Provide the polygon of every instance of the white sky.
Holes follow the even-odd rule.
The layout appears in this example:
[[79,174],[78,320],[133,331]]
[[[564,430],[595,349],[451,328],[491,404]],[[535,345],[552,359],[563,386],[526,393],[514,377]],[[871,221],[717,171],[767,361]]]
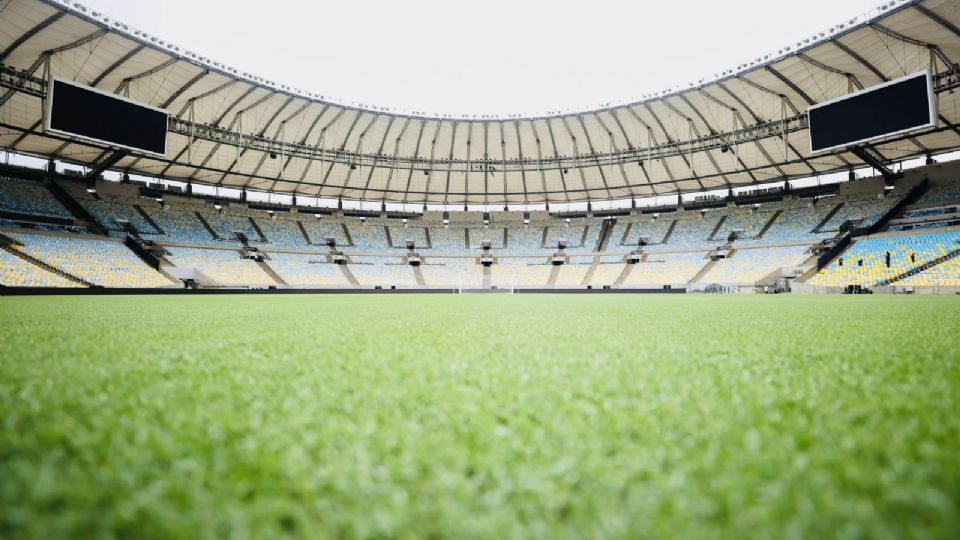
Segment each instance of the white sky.
[[84,4],[177,45],[253,74],[342,101],[429,113],[502,114],[589,109],[606,102],[623,102],[645,94],[704,78],[794,42],[877,6],[881,0],[478,0],[470,2],[451,0],[352,0],[336,2],[303,0],[81,0]]

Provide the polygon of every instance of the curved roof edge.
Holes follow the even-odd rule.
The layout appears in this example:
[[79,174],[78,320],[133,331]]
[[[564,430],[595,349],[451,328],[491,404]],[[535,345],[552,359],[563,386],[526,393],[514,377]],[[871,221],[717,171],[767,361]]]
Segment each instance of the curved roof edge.
[[634,98],[620,102],[608,102],[591,109],[569,109],[561,111],[547,111],[539,113],[479,114],[436,113],[406,110],[401,108],[370,105],[347,101],[313,92],[307,91],[261,77],[191,51],[140,30],[124,22],[117,20],[75,1],[67,0],[42,0],[42,1],[143,44],[190,63],[243,81],[271,91],[321,104],[326,104],[357,111],[429,120],[532,120],[591,114],[649,103],[730,79],[760,69],[866,26],[874,21],[920,2],[920,0],[890,0],[872,9],[794,43],[789,44],[731,68],[713,74],[713,78],[699,78],[697,82],[678,85],[642,96],[639,101]]

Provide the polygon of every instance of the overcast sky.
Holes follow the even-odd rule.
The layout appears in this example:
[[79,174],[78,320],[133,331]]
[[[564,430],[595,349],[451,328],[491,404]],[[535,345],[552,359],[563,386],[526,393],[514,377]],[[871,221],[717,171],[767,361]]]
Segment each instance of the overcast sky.
[[346,101],[431,113],[484,114],[530,113],[591,108],[606,102],[617,102],[706,77],[796,41],[877,6],[880,0],[632,0],[476,0],[472,2],[449,0],[353,0],[338,2],[303,0],[240,1],[228,0],[80,0],[87,5],[187,49],[272,80]]

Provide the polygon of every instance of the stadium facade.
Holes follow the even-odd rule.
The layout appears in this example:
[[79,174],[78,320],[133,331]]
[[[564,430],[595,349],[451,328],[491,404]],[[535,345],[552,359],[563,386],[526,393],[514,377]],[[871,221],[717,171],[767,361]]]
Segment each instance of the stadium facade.
[[[7,287],[214,287],[515,289],[746,290],[838,291],[853,286],[882,290],[953,291],[958,285],[958,168],[935,164],[935,156],[959,149],[960,13],[956,0],[894,1],[805,39],[689,85],[589,111],[522,117],[434,115],[343,103],[263,79],[184,50],[70,1],[11,0],[4,8],[0,39],[0,145],[7,153],[48,159],[46,170],[5,167],[0,192],[4,265],[1,284]],[[931,126],[823,153],[811,153],[808,109],[924,70],[929,76],[935,120]],[[164,152],[142,152],[50,131],[43,123],[54,76],[169,112]],[[803,180],[867,168],[876,176],[837,184]],[[927,166],[902,172],[903,161],[925,159]],[[80,173],[64,171],[63,164],[83,166]]]

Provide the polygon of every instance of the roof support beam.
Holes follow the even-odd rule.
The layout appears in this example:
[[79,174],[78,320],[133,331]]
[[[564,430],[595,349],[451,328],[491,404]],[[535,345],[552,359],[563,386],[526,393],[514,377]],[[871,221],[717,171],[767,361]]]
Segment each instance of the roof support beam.
[[[754,117],[757,122],[766,122],[767,120],[762,118],[750,109],[742,99],[721,82],[717,85],[722,89]],[[763,92],[782,98],[781,94],[774,91],[747,79],[739,76],[736,79],[746,84]],[[787,148],[800,158],[815,175],[817,171],[801,153],[787,140]],[[800,114],[799,110],[795,107],[789,98],[785,98],[786,103],[796,115]],[[772,162],[773,161],[770,156],[766,154],[766,150],[764,150],[765,157]],[[776,167],[779,172],[783,172],[780,168]],[[841,160],[845,159],[840,156]]]
[[121,91],[128,90],[131,83],[137,80],[157,73],[173,65],[179,61],[176,57],[172,57],[164,62],[150,69],[132,76],[123,79],[114,92],[115,94],[119,94]]
[[[667,98],[661,101],[671,110],[686,120],[698,139],[702,137],[701,133],[694,120],[679,110],[677,107],[670,103]],[[713,155],[707,149],[704,153],[714,168],[720,175],[726,185],[730,187],[731,183],[716,161]],[[706,121],[702,114],[695,108],[682,93],[679,98],[692,109],[700,118],[712,135],[717,133]]]
[[843,77],[855,87],[862,90],[864,86],[856,76],[851,73],[840,70],[816,60],[804,53],[798,53],[797,57],[803,61],[820,69],[829,72],[837,74]]
[[[619,110],[608,111],[608,112],[615,122],[623,135],[629,150],[633,151],[635,159],[645,180],[649,183],[651,179],[643,163],[640,159],[639,140],[636,145],[631,141],[623,124],[623,123],[618,114]],[[624,173],[625,179],[628,179],[628,174]],[[631,188],[631,192],[636,196],[636,195]],[[622,163],[620,167],[624,167]]]
[[[701,95],[725,109],[729,109],[735,118],[732,126],[736,128],[736,120],[739,120],[741,126],[746,124],[739,110],[720,100],[706,91],[701,91]],[[780,176],[786,176],[783,172],[772,159],[759,141],[754,141],[758,149],[771,166],[775,168]],[[749,169],[738,152],[734,152],[736,160],[741,170],[746,172],[753,182],[757,182],[757,178]],[[755,117],[755,121],[759,121],[751,109],[747,108],[748,113]],[[712,131],[714,129],[708,124]]]
[[[25,71],[26,74],[33,74],[51,58],[56,54],[79,47],[103,36],[107,32],[103,28],[69,43],[42,52],[37,58]],[[10,89],[2,96],[0,96],[0,106],[3,106],[14,94],[16,90]]]
[[66,15],[66,11],[57,11],[36,25],[13,41],[9,46],[0,53],[0,62],[4,62],[8,56],[17,50],[23,44],[34,36],[54,23],[61,18]]
[[90,85],[95,87],[114,71],[144,49],[146,45],[140,44],[139,45],[130,50],[110,65],[93,80]]
[[[607,124],[598,113],[594,112],[593,115],[600,126],[604,128],[608,135],[609,147],[609,154],[620,151],[617,147],[613,132]],[[618,165],[622,180],[624,185],[630,184],[624,166],[624,161],[620,161],[616,164]],[[630,193],[632,198],[636,196],[634,190],[630,189]]]
[[[256,87],[251,86],[228,107],[211,125],[219,126],[223,119],[237,104],[254,91]],[[171,163],[166,165],[159,175],[164,177],[172,165],[172,163],[178,161],[183,155],[187,153],[188,146],[184,146],[177,154],[174,158]],[[193,98],[194,101],[215,93],[215,91],[211,91],[199,96]],[[187,109],[186,105],[177,116],[180,117]],[[218,91],[221,89],[226,88],[226,84],[214,90]]]
[[[293,120],[309,107],[312,102],[304,100],[300,107],[293,113],[281,121],[274,132],[274,140],[279,139],[281,143],[285,143],[285,127],[287,123]],[[257,174],[262,167],[267,157],[267,154],[262,154],[260,159],[254,169],[253,174]],[[289,160],[289,156],[285,156],[281,168],[281,172]],[[251,184],[252,180],[248,178],[243,187],[245,189]],[[272,121],[264,129],[264,134]]]
[[[548,118],[545,122],[554,152],[554,156],[558,159],[560,158],[559,150],[556,144],[556,139],[551,122]],[[566,176],[568,169],[561,167],[559,171],[564,194],[566,203],[571,203],[568,193],[568,189],[566,181]]]
[[579,124],[587,140],[588,148],[591,154],[595,157],[599,174],[608,198],[612,198],[611,192],[609,188],[609,184],[603,169],[599,162],[599,154],[593,144],[589,132],[586,127],[583,113],[576,116]]
[[879,71],[880,70],[858,53],[838,40],[833,40],[831,43],[866,68],[872,73],[882,82],[886,82],[890,80],[886,75]]
[[566,117],[562,116],[559,119],[565,130],[570,138],[574,155],[574,163],[573,167],[574,169],[580,177],[584,192],[589,196],[589,191],[587,187],[586,179],[583,172],[582,166],[577,163],[580,159],[580,152],[576,137],[569,125]]
[[[524,161],[523,148],[519,127],[519,122],[515,119],[512,123],[514,127],[517,145],[517,149],[518,155],[521,161]],[[525,169],[521,169],[520,173],[521,175],[521,182],[523,186],[524,194],[524,204],[527,204],[527,198],[526,194],[529,190],[528,188]]]
[[[531,129],[534,133],[537,151],[537,159],[538,169],[541,180],[541,187],[544,193],[546,193],[546,174],[542,166],[543,160],[542,148],[540,135],[536,127],[536,121],[531,121]],[[549,200],[544,201],[549,205]]]
[[[649,147],[651,142],[655,145],[659,145],[652,127],[644,121],[634,109],[632,106],[625,108],[646,131],[648,135],[648,147]],[[671,181],[675,182],[675,178],[672,173],[666,160],[662,158],[661,163],[667,176]],[[648,178],[648,184],[652,186],[654,185],[645,169],[643,169]],[[650,148],[647,147],[648,152]]]
[[808,105],[812,105],[816,103],[810,96],[791,80],[778,71],[771,65],[766,67],[766,70],[773,75],[807,102]]
[[93,180],[128,155],[129,152],[125,150],[118,150],[111,152],[107,151],[103,152],[97,160],[91,164],[91,168],[84,177],[88,180]]
[[[415,145],[413,159],[415,160],[419,158],[419,151],[427,121],[420,118],[419,123],[419,127]],[[404,195],[403,199],[403,203],[407,203],[411,182],[415,167],[411,166],[408,171],[406,185],[403,191]]]
[[891,180],[900,176],[889,168],[886,164],[887,162],[879,152],[868,146],[854,146],[847,149],[853,154],[866,163],[878,171],[887,180]]
[[[659,117],[648,103],[643,103],[642,105],[653,118],[667,139],[668,143],[673,143],[674,140],[666,129],[663,123]],[[691,162],[685,154],[680,154],[680,157],[690,171],[693,171],[693,167]],[[705,189],[705,187],[700,179],[694,174],[692,179],[695,180],[701,189]],[[680,186],[676,186],[678,191]]]
[[[504,204],[507,204],[507,177],[506,156],[506,147],[504,131],[504,121],[498,121],[497,123],[499,128],[500,142],[501,161],[503,164],[502,170],[503,180],[503,188]],[[451,160],[452,162],[452,155]]]
[[187,82],[182,85],[161,104],[160,108],[166,109],[187,90],[209,74],[211,70],[205,69],[197,74]]
[[[366,125],[359,134],[354,154],[360,157],[358,158],[359,163],[355,165],[352,164],[348,170],[342,186],[345,190],[350,185],[350,181],[353,179],[355,167],[359,167],[360,173],[356,174],[362,174],[363,162],[363,156],[365,155],[363,143],[364,139],[371,128],[380,118],[380,114],[376,113],[373,117]],[[372,170],[376,163],[370,165],[370,169]]]
[[[323,145],[325,137],[326,131],[333,123],[337,122],[342,115],[347,110],[343,108],[339,108],[337,112],[331,120],[326,123],[324,127],[320,131],[317,142],[313,147],[323,150]],[[309,171],[315,160],[312,159],[308,160],[300,177],[300,182],[304,182]],[[321,188],[316,191],[318,196],[322,188],[321,184]],[[326,173],[321,169],[321,177]],[[329,106],[328,104],[324,109],[325,112]],[[323,163],[321,160],[321,166]]]
[[920,3],[916,3],[912,7],[954,34],[956,37],[960,38],[960,28]]
[[[266,93],[253,103],[235,114],[227,129],[232,129],[235,124],[242,119],[242,114],[255,108],[269,99],[273,94]],[[204,168],[209,161],[216,153],[222,145],[222,142],[217,142],[193,173],[188,180],[193,180],[200,169]],[[249,90],[236,100],[217,120],[213,125],[218,125],[229,111],[241,100],[257,88],[252,85]],[[243,133],[241,129],[240,137],[242,142]]]
[[[409,116],[404,118],[403,124],[400,130],[400,132],[395,139],[393,153],[395,164],[390,167],[390,171],[384,188],[390,190],[394,175],[397,170],[396,165],[396,159],[399,155],[399,149],[400,143],[405,135],[411,120]],[[385,132],[385,141],[387,136]]]

